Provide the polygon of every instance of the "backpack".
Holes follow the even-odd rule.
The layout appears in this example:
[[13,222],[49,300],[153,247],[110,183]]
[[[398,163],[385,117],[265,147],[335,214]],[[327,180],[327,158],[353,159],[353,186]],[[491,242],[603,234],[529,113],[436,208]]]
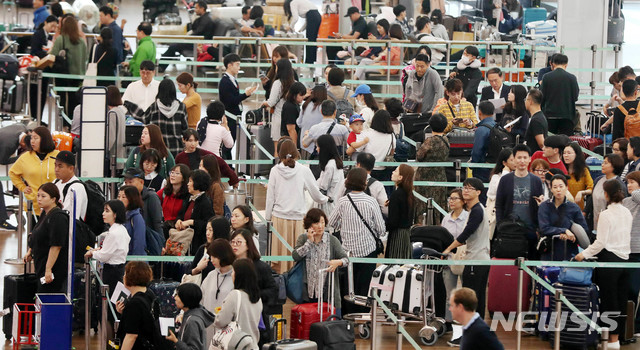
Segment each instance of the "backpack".
[[408,142],[404,140],[404,128],[402,122],[400,125],[400,132],[396,137],[396,146],[394,156],[394,160],[398,162],[407,162],[408,160],[414,152],[412,152],[412,146]]
[[[84,263],[84,255],[87,250],[87,246],[93,248],[96,242],[96,236],[83,221],[79,220],[75,220],[75,240],[74,253],[75,257],[74,262],[77,263]],[[64,210],[60,210],[60,213],[66,216],[68,219],[72,217],[68,211]],[[48,214],[47,218],[51,218],[53,216]],[[49,226],[49,221],[45,223]]]
[[328,96],[335,101],[336,105],[337,116],[345,115],[348,118],[355,113],[353,106],[347,99],[349,91],[346,87],[343,96],[340,100],[334,95],[331,92],[327,91]]
[[496,124],[494,127],[490,128],[486,125],[480,125],[490,129],[490,132],[488,141],[488,145],[486,153],[486,162],[491,163],[496,162],[500,153],[503,149],[508,147],[511,148],[515,146],[515,141],[512,135],[505,129],[501,126]]
[[636,136],[640,136],[640,114],[636,108],[631,108],[627,111],[622,105],[619,105],[618,108],[625,116],[624,123],[624,137],[628,139],[628,138]]
[[[65,185],[62,194],[63,201],[71,185],[76,183],[80,183],[84,186],[87,196],[87,206],[86,215],[83,221],[85,223],[95,236],[100,234],[105,231],[104,228],[104,223],[102,218],[102,214],[106,200],[104,193],[98,184],[91,180],[88,180],[84,182],[80,180],[76,180]],[[57,179],[54,184],[59,182],[61,180]]]

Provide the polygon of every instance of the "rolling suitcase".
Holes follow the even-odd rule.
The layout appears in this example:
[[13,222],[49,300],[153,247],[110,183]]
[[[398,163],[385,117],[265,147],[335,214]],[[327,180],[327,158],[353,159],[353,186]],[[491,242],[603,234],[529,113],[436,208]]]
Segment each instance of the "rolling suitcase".
[[[271,125],[267,122],[263,122],[258,124],[251,124],[246,126],[250,134],[255,136],[255,142],[261,144],[272,156],[274,152],[273,140],[271,138]],[[270,158],[257,147],[251,147],[249,138],[247,136],[242,130],[237,136],[237,143],[241,159],[263,160],[267,160]],[[273,164],[255,164],[254,169],[256,175],[268,175]],[[249,174],[250,170],[249,165],[238,165],[240,173]],[[270,120],[270,116],[268,110],[264,109],[264,118],[268,121]]]
[[625,318],[625,322],[620,331],[619,338],[621,345],[624,345],[637,342],[635,336],[634,338],[635,325],[636,305],[635,301],[628,300],[626,305]]
[[311,324],[321,321],[320,315],[320,311],[322,311],[323,316],[322,321],[325,321],[331,314],[329,304],[325,303],[322,304],[322,310],[319,310],[318,303],[306,303],[297,305],[291,308],[291,315],[290,319],[291,321],[290,332],[292,338],[301,339],[309,339],[309,335]]
[[369,296],[373,298],[373,288],[376,287],[378,288],[378,295],[384,303],[388,306],[391,304],[392,295],[396,278],[396,273],[399,271],[400,267],[396,265],[384,265],[384,264],[377,267],[374,271],[371,280],[369,290]]
[[35,274],[28,273],[21,275],[5,275],[4,280],[3,309],[9,308],[10,312],[3,317],[3,331],[6,339],[11,339],[12,335],[13,309],[13,305],[16,303],[34,303],[35,296],[37,289],[37,278]]
[[175,304],[174,295],[175,292],[180,283],[178,282],[166,279],[160,279],[151,281],[148,288],[155,294],[157,298],[160,305],[160,317],[169,317],[174,318],[178,315],[179,311]]
[[[538,283],[535,283],[534,290],[533,307],[533,311],[537,312],[538,324],[536,328],[540,337],[544,340],[548,340],[548,333],[547,329],[549,322],[549,317],[552,311],[551,298],[551,292]],[[543,267],[536,268],[536,274],[546,282],[552,285],[556,283],[561,269],[555,266],[547,266]]]
[[[518,266],[491,266],[489,271],[487,301],[487,310],[491,313],[500,312],[506,315],[511,312],[517,312],[517,295],[518,277],[519,273]],[[531,280],[529,275],[525,273],[523,278],[522,297],[522,310],[528,310],[529,306],[530,284]],[[504,260],[494,258],[491,260]]]
[[575,136],[570,136],[569,139],[578,143],[581,147],[589,150],[592,151],[598,146],[603,144],[603,140],[602,139],[597,137],[587,136],[573,135]]
[[403,265],[396,274],[396,281],[393,294],[391,308],[402,312],[418,314],[421,312],[421,303],[423,287],[423,275],[422,270],[410,265]]
[[463,128],[455,128],[446,135],[449,141],[450,150],[448,155],[451,157],[470,157],[473,146],[475,132],[471,130]]
[[26,91],[26,87],[25,83],[23,79],[19,79],[14,81],[9,80],[5,80],[3,91],[3,98],[2,111],[9,113],[18,113],[22,111],[25,103]]
[[286,339],[286,319],[282,318],[277,320],[276,324],[280,322],[284,323],[284,326],[282,327],[283,333],[283,340],[279,340],[274,342],[264,344],[262,347],[262,350],[317,350],[317,344],[313,341],[301,339]]
[[522,33],[526,35],[527,24],[531,22],[540,21],[545,21],[547,17],[547,11],[545,8],[535,7],[525,8],[524,7],[523,12]]
[[[418,113],[407,113],[401,116],[401,121],[404,127],[404,134],[411,138],[417,133],[421,133],[424,132],[424,128],[429,124],[429,116]],[[424,141],[424,134],[422,138]]]
[[[559,283],[553,283],[554,288],[562,289],[563,295],[589,319],[593,319],[593,315],[599,315],[599,293],[597,285],[593,284],[589,286],[580,286],[566,285]],[[596,346],[599,340],[599,335],[597,331],[589,326],[585,327],[583,321],[576,323],[571,317],[567,317],[566,321],[560,332],[560,342],[561,346],[572,347],[587,348],[591,346]],[[561,308],[562,313],[567,313],[571,314],[572,312],[563,302]],[[550,306],[555,310],[555,295],[550,295]],[[549,332],[549,341],[553,344],[555,336],[555,332]]]

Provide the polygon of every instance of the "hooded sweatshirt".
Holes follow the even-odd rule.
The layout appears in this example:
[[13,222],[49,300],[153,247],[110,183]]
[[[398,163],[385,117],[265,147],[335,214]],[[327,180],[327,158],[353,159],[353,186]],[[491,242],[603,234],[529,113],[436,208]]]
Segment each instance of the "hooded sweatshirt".
[[52,157],[57,156],[59,150],[54,150],[46,155],[42,161],[35,151],[31,151],[23,153],[9,171],[9,175],[14,185],[22,193],[28,185],[32,190],[30,194],[25,194],[25,197],[33,202],[33,210],[36,215],[41,215],[41,210],[36,201],[38,188],[43,184],[48,182],[52,182],[56,179],[54,170],[55,168],[55,161]]
[[172,118],[176,113],[177,112],[180,105],[179,101],[178,100],[174,100],[170,106],[165,106],[160,100],[156,100],[158,107],[159,111],[166,117],[168,118]]
[[125,106],[130,110],[132,117],[146,125],[151,124],[157,125],[160,129],[167,148],[174,156],[182,151],[182,132],[188,129],[186,106],[181,102],[175,99],[169,106],[165,105],[158,99],[145,111],[130,102],[125,102]]
[[209,347],[206,342],[206,328],[213,323],[215,318],[214,314],[207,310],[201,306],[184,312],[182,325],[177,335],[178,341],[175,345],[177,350],[205,350]]
[[306,212],[306,207],[304,190],[308,191],[314,201],[320,204],[325,204],[329,198],[320,192],[314,176],[309,168],[300,164],[296,164],[293,169],[280,163],[271,169],[269,179],[269,185],[267,188],[267,194],[265,216],[267,220],[271,220],[272,215],[282,219],[295,220],[302,220]]
[[631,236],[630,245],[631,243],[631,253],[634,254],[640,253],[640,190],[634,190],[630,196],[623,199],[623,205],[631,212],[633,219],[632,223]]

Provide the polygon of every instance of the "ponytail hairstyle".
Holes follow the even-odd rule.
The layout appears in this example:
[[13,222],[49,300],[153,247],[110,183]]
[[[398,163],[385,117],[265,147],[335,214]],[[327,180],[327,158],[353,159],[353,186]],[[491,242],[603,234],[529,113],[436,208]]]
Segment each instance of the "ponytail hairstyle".
[[184,72],[180,74],[176,77],[176,82],[187,86],[190,85],[196,90],[199,83],[195,82],[194,83],[194,78],[192,74],[185,72]]
[[280,145],[278,152],[278,156],[282,164],[291,168],[294,168],[296,164],[296,160],[300,157],[295,144],[291,139],[285,139]]
[[38,190],[41,190],[46,193],[53,199],[54,199],[57,207],[61,209],[62,209],[61,197],[60,192],[57,186],[53,183],[49,182],[44,184],[40,186]]

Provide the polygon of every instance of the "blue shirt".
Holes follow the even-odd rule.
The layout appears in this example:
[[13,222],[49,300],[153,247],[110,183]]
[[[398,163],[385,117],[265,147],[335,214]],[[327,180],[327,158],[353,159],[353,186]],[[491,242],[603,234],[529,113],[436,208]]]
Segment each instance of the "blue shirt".
[[34,11],[34,16],[33,21],[34,25],[34,29],[37,29],[46,19],[49,15],[50,15],[45,6],[42,6]]
[[[471,154],[471,163],[485,163],[487,151],[489,144],[489,138],[491,130],[495,125],[495,121],[493,117],[488,117],[479,122],[475,131],[474,142]],[[490,169],[473,168],[473,176],[479,178],[485,182],[489,181]]]
[[116,65],[121,63],[124,59],[124,54],[123,37],[122,30],[117,24],[115,20],[107,26],[112,30],[113,46],[116,52]]
[[146,225],[143,217],[140,211],[140,207],[136,209],[127,211],[126,215],[127,219],[124,224],[131,239],[129,243],[129,250],[128,255],[147,255],[146,250]]

